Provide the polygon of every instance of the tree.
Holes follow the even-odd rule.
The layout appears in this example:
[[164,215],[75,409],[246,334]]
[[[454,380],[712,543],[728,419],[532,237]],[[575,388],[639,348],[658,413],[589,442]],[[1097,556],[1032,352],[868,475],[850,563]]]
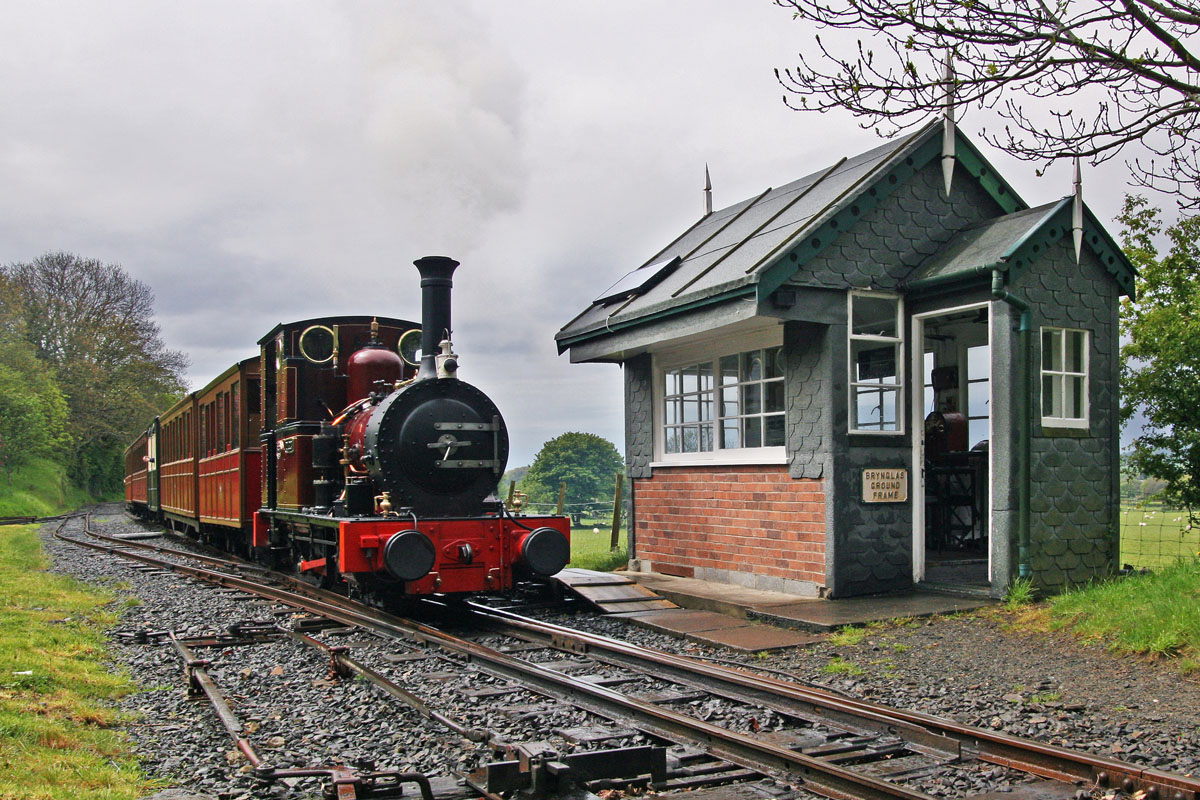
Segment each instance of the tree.
[[60,252],[46,254],[31,262],[13,264],[0,269],[5,291],[0,294],[0,329],[29,343],[35,356],[53,372],[67,402],[69,433],[74,446],[66,467],[73,480],[96,495],[120,487],[122,450],[156,413],[184,390],[183,372],[187,364],[186,356],[165,347],[153,314],[154,295],[146,285],[130,278],[121,266]]
[[1019,158],[1045,162],[1079,156],[1094,164],[1110,159],[1132,142],[1145,147],[1152,153],[1146,161],[1136,157],[1130,165],[1134,183],[1178,194],[1182,207],[1200,207],[1200,60],[1190,49],[1200,28],[1200,11],[1194,5],[1167,0],[1064,0],[1049,5],[1039,0],[910,0],[775,0],[821,30],[866,32],[871,42],[816,35],[816,51],[793,68],[775,71],[783,87],[800,98],[792,108],[823,111],[842,107],[887,134],[909,127],[943,110],[951,94],[957,105],[996,109],[1005,122],[1002,131],[983,134],[989,142]]
[[1169,504],[1188,509],[1194,520],[1200,510],[1200,363],[1200,217],[1184,217],[1164,231],[1171,244],[1169,253],[1160,259],[1153,240],[1163,231],[1158,212],[1141,197],[1127,197],[1119,219],[1123,226],[1122,237],[1125,253],[1138,269],[1137,298],[1122,305],[1122,331],[1129,341],[1122,349],[1122,420],[1127,421],[1140,406],[1147,421],[1140,435],[1133,441],[1129,461],[1132,471],[1165,480],[1164,498]]
[[595,434],[574,432],[568,432],[546,442],[537,454],[520,486],[521,491],[527,493],[531,502],[548,503],[557,501],[560,484],[566,483],[566,503],[571,504],[612,501],[614,486],[614,476],[623,471],[623,461],[615,446],[607,440]]

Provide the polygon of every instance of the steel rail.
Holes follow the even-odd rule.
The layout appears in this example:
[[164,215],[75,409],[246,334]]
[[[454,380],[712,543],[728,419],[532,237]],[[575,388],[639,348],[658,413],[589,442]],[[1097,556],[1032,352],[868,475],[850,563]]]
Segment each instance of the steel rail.
[[1104,787],[1120,788],[1129,793],[1144,791],[1148,800],[1200,800],[1200,778],[1161,771],[963,724],[919,712],[888,707],[777,679],[652,649],[643,648],[602,636],[525,618],[516,614],[471,603],[471,610],[494,630],[545,643],[566,651],[602,656],[614,663],[634,667],[683,682],[700,680],[728,691],[746,692],[762,701],[785,700],[844,721],[859,720],[891,723],[897,736],[914,733],[927,737],[923,744],[938,750],[938,739],[954,741],[958,746],[970,749],[981,760],[1047,778],[1069,782],[1082,781]]
[[[1200,800],[1200,780],[991,731],[924,714],[853,699],[805,686],[668,653],[641,648],[609,638],[528,619],[512,613],[470,604],[471,612],[495,628],[568,651],[602,656],[624,666],[652,667],[657,674],[685,682],[699,679],[772,705],[784,701],[847,724],[887,731],[915,743],[915,749],[953,755],[965,747],[981,760],[1047,778],[1145,792],[1146,800]],[[576,702],[586,701],[596,713],[615,718],[639,717],[642,730],[669,740],[683,736],[716,756],[751,769],[789,779],[832,798],[927,797],[921,793],[877,779],[861,776],[824,762],[720,728],[508,656],[490,648],[453,637],[429,626],[378,612],[365,613],[360,606],[343,597],[298,583],[308,597],[236,577],[140,556],[116,548],[68,539],[75,543],[188,573],[203,580],[237,588],[317,613],[345,624],[363,626],[402,639],[432,644],[488,666],[494,673],[543,688]]]
[[458,655],[496,675],[516,680],[546,693],[566,699],[594,713],[629,724],[653,736],[671,741],[685,741],[720,759],[795,784],[835,800],[932,800],[930,795],[868,775],[860,774],[831,763],[636,699],[541,666],[516,659],[494,649],[450,635],[428,626],[361,607],[344,598],[331,594],[319,600],[245,578],[163,560],[100,543],[84,541],[56,534],[67,542],[185,574],[204,581],[238,589],[338,621],[406,640],[429,644]]

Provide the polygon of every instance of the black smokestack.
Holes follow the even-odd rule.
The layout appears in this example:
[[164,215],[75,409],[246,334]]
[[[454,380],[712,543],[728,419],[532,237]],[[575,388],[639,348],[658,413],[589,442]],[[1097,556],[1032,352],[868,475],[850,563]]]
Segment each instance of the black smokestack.
[[437,374],[436,355],[439,351],[439,343],[451,334],[451,304],[452,274],[460,263],[445,256],[427,256],[413,262],[421,274],[422,304],[422,334],[421,345],[422,357],[417,379],[435,378]]

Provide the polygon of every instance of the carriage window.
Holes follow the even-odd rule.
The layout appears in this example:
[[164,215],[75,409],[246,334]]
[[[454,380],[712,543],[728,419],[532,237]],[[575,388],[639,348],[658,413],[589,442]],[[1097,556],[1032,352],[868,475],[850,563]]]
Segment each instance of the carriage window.
[[1042,424],[1047,427],[1084,428],[1088,427],[1088,352],[1089,336],[1088,331],[1047,327],[1042,329],[1042,363],[1041,368],[1042,386]]
[[850,433],[902,433],[902,304],[898,296],[852,291],[849,295],[849,339],[848,346],[850,399]]
[[239,383],[235,382],[232,386],[231,391],[231,424],[230,428],[231,432],[232,449],[237,450],[240,446],[240,415],[239,411],[240,401],[240,390]]

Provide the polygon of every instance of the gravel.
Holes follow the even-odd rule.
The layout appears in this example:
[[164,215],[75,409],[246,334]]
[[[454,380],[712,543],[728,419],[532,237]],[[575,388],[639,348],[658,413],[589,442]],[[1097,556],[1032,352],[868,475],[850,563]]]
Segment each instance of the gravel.
[[[1009,617],[982,615],[945,618],[874,629],[859,644],[835,646],[827,642],[744,660],[750,667],[781,671],[855,696],[1172,771],[1200,772],[1200,684],[1161,663],[1118,657],[1066,637],[1024,633],[1012,627]],[[287,640],[200,652],[264,760],[276,768],[369,760],[377,767],[445,776],[493,759],[490,749],[429,721],[362,681],[330,680],[325,656]],[[217,721],[207,701],[187,698],[181,660],[170,646],[131,644],[117,636],[110,648],[115,668],[128,670],[142,688],[119,704],[135,718],[127,728],[148,772],[200,793],[226,799],[320,797],[320,780],[308,778],[261,785]],[[471,728],[484,728],[509,741],[552,740],[557,748],[642,744],[640,735],[596,745],[568,744],[550,735],[555,729],[604,725],[589,715],[511,686],[468,665],[410,652],[411,660],[389,660],[404,647],[359,633],[343,636],[327,631],[321,639],[351,648],[352,654],[428,701],[432,708]],[[126,562],[61,543],[47,533],[44,540],[56,571],[115,589],[124,616],[113,633],[172,629],[185,636],[207,633],[247,619],[288,621],[289,609],[225,592],[173,575],[147,573]],[[551,621],[661,649],[728,660],[740,658],[729,650],[702,646],[598,616],[547,614]],[[976,785],[1005,782],[998,768],[975,764],[973,776],[947,776],[944,787],[919,786],[934,794],[960,794]],[[93,519],[107,534],[143,528],[109,505]],[[732,714],[730,727],[743,728],[752,723],[715,701],[704,711],[714,716]],[[829,674],[828,665],[836,660],[861,674]],[[776,720],[760,716],[752,722],[754,730],[777,728]],[[535,660],[570,660],[570,656],[545,653]]]

